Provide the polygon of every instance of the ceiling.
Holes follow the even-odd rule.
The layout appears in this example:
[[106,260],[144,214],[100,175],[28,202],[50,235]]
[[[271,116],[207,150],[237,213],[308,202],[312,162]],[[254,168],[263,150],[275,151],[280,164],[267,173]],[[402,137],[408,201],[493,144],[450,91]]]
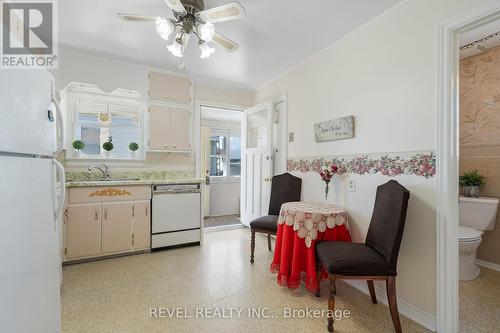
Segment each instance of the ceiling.
[[241,118],[242,112],[240,111],[224,109],[201,106],[201,120],[217,121],[235,123],[241,123]]
[[[186,52],[187,72],[196,78],[231,83],[234,87],[257,88],[347,35],[355,29],[402,1],[400,0],[315,0],[301,1],[279,0],[237,0],[246,8],[246,18],[238,21],[216,23],[216,31],[239,43],[240,47],[235,53],[228,53],[217,45],[215,54],[211,58],[203,60],[199,58],[199,52],[196,43],[190,43]],[[161,39],[156,32],[154,24],[148,23],[127,23],[115,17],[117,12],[164,16],[171,16],[171,12],[162,0],[65,0],[59,2],[60,41],[62,48],[89,54],[109,57],[169,70],[177,70],[179,59],[172,56],[165,48],[168,42]],[[205,9],[231,2],[231,0],[205,0]]]
[[[496,33],[500,31],[500,20],[496,20],[491,22],[472,29],[460,34],[459,38],[459,42],[460,46],[463,46],[472,43],[492,34]],[[460,59],[462,59],[485,52],[488,49],[500,46],[500,36],[495,37],[487,41],[479,43],[476,46],[460,51]]]

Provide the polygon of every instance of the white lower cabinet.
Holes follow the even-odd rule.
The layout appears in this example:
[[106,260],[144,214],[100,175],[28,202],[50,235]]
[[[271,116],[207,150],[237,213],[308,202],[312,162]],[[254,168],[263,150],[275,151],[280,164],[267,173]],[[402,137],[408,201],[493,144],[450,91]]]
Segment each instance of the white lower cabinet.
[[65,231],[66,240],[65,238],[66,247],[64,253],[66,261],[76,258],[82,258],[100,255],[101,251],[101,204],[78,204],[76,205],[69,205],[66,210],[65,223]]
[[[150,188],[138,187],[86,188],[69,189],[69,203],[66,207],[64,225],[64,242],[65,246],[64,257],[65,262],[87,259],[149,249],[150,245]],[[125,201],[127,197],[133,201]],[[85,203],[89,200],[93,203]]]
[[102,249],[102,254],[111,254],[129,251],[133,249],[132,244],[132,203],[121,203],[102,203],[102,225],[101,229]]

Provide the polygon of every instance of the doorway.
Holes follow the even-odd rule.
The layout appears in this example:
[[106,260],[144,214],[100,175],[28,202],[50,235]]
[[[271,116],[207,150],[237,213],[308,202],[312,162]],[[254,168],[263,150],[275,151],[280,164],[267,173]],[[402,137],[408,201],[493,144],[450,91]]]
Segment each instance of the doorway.
[[241,226],[240,215],[241,159],[241,126],[242,110],[202,105],[200,109],[200,142],[201,168],[200,172],[206,180],[204,188],[204,228],[224,228]]
[[497,3],[487,5],[475,12],[445,23],[440,26],[439,47],[439,81],[438,156],[438,171],[437,244],[437,332],[459,332],[459,243],[458,239],[459,223],[459,186],[458,182],[459,172],[459,96],[459,59],[460,35],[479,27],[500,19],[500,7]]

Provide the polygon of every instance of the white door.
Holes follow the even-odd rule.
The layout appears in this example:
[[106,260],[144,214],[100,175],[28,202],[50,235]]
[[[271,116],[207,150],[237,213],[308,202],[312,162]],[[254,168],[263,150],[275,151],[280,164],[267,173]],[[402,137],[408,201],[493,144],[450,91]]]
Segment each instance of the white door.
[[0,221],[0,233],[4,240],[0,244],[0,261],[2,265],[0,272],[0,331],[24,333],[39,332],[55,333],[60,332],[60,271],[58,235],[60,225],[55,226],[54,215],[54,200],[55,183],[52,159],[42,159],[0,156],[0,210],[2,214]]
[[241,150],[242,154],[241,167],[241,220],[243,224],[248,225],[252,220],[268,213],[271,186],[272,170],[272,135],[273,103],[269,101],[245,110],[242,122],[241,137]]

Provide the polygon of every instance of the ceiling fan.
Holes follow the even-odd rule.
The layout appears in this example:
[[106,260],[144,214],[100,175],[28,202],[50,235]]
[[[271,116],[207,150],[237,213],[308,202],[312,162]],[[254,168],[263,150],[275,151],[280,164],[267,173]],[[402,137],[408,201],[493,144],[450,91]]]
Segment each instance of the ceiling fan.
[[239,19],[245,17],[245,10],[243,6],[237,2],[233,2],[223,5],[205,10],[204,0],[164,0],[167,5],[173,12],[175,19],[172,19],[160,16],[149,16],[120,13],[117,14],[119,18],[129,22],[151,22],[156,24],[156,29],[161,38],[168,41],[170,34],[175,33],[175,37],[172,44],[166,47],[176,57],[182,58],[186,47],[192,34],[197,37],[202,59],[210,57],[216,50],[208,44],[213,41],[231,52],[238,48],[238,44],[226,37],[216,32],[213,24],[215,23]]

